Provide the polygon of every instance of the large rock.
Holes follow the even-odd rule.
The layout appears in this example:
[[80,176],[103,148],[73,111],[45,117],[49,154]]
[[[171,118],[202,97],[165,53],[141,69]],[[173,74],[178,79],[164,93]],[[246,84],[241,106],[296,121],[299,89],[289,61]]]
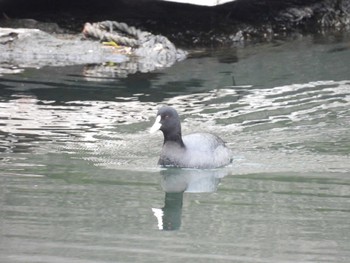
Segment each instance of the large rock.
[[38,29],[10,28],[0,28],[0,73],[19,73],[21,69],[30,67],[39,68],[45,66],[62,66],[82,64],[95,65],[90,67],[86,74],[90,76],[109,77],[126,76],[131,73],[152,71],[158,68],[170,66],[176,62],[186,58],[186,52],[176,48],[168,39],[162,36],[156,36],[149,33],[145,39],[136,47],[119,47],[103,45],[98,39],[93,41],[85,38],[80,34],[49,34]]
[[10,17],[32,18],[57,23],[62,27],[76,32],[80,31],[83,24],[88,21],[114,20],[124,22],[148,31],[166,36],[169,40],[177,45],[190,47],[228,45],[250,41],[264,41],[276,38],[296,32],[302,33],[349,30],[350,26],[350,0],[248,0],[238,0],[212,7],[197,6],[193,5],[151,0],[107,0],[103,1],[89,0],[63,0],[59,1],[39,0],[0,0],[0,9]]

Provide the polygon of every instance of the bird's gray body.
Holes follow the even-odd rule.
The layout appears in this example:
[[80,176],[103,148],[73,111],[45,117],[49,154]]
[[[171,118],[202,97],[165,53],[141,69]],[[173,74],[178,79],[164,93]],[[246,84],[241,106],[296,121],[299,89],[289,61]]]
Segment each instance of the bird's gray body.
[[170,141],[166,141],[163,146],[160,158],[158,164],[164,166],[170,166],[188,168],[202,168],[206,169],[211,168],[215,168],[227,165],[231,162],[231,150],[225,146],[225,142],[217,136],[209,133],[194,133],[182,137],[184,147],[176,142]]

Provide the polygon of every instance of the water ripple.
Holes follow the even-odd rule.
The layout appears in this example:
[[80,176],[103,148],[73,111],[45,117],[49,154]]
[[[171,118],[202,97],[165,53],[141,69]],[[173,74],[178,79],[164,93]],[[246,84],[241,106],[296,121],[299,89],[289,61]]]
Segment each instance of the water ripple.
[[[220,88],[193,94],[180,95],[164,100],[163,104],[175,105],[184,121],[183,128],[185,133],[201,130],[218,133],[235,149],[260,151],[250,161],[264,152],[265,156],[272,156],[283,153],[296,154],[295,164],[301,162],[305,153],[332,154],[348,156],[350,147],[349,137],[350,101],[350,81],[318,81],[302,84],[295,84],[263,89],[258,87],[248,86]],[[137,96],[117,98],[113,101],[74,100],[61,103],[48,100],[40,100],[34,96],[16,94],[6,101],[0,101],[0,150],[5,153],[32,152],[41,153],[63,151],[69,154],[84,155],[79,157],[97,164],[112,167],[138,166],[151,158],[152,163],[156,163],[157,150],[148,150],[160,148],[162,140],[158,135],[151,137],[147,133],[159,105],[154,102],[140,102]],[[347,169],[340,165],[338,169]]]

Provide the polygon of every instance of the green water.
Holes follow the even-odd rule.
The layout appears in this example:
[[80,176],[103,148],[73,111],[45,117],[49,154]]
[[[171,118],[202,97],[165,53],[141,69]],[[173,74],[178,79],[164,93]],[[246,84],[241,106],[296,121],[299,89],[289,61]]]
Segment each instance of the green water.
[[[232,49],[215,50],[196,56],[170,67],[150,73],[138,73],[122,77],[87,76],[85,66],[57,68],[28,69],[19,74],[0,76],[0,262],[274,262],[348,262],[350,257],[350,65],[349,39],[305,37],[297,40]],[[233,163],[227,167],[213,170],[163,169],[156,166],[162,143],[162,135],[158,133],[150,135],[148,131],[155,117],[158,105],[167,104],[176,107],[181,115],[184,134],[196,131],[214,132],[224,138],[233,152]]]

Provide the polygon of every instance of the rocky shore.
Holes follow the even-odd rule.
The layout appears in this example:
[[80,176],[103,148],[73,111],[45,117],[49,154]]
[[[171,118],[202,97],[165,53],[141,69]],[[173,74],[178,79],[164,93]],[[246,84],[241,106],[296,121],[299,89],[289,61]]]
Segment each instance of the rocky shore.
[[[335,34],[350,30],[350,0],[288,0],[284,1],[266,0],[239,0],[214,7],[206,7],[157,1],[136,1],[110,0],[97,2],[92,0],[60,1],[38,0],[34,1],[14,0],[0,0],[0,9],[4,11],[0,24],[0,63],[2,68],[41,67],[47,65],[96,64],[109,62],[116,63],[132,63],[133,70],[146,72],[161,67],[166,67],[185,58],[187,53],[181,50],[190,50],[201,48],[244,45],[249,43],[272,41],[294,35],[313,34],[324,34],[328,32]],[[159,42],[150,41],[139,47],[130,49],[126,46],[117,47],[102,45],[100,40],[87,38],[82,34],[84,23],[108,20],[123,22],[157,36]]]

